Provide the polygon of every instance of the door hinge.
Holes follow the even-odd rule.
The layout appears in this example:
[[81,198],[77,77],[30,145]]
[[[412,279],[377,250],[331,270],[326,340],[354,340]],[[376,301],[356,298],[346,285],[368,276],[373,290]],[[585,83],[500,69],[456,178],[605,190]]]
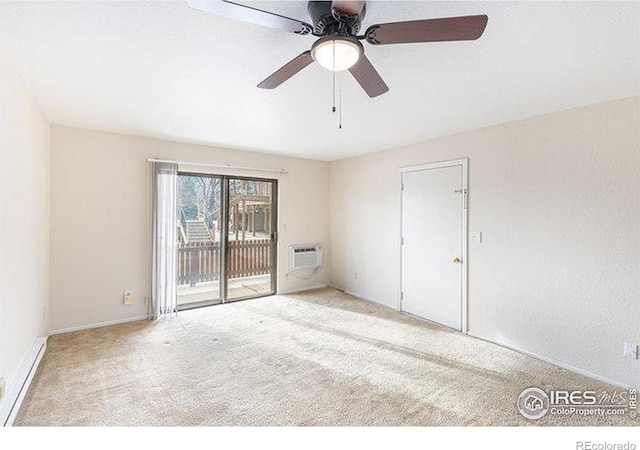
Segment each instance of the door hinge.
[[401,191],[404,191],[405,189],[405,185],[403,182],[401,185]]
[[404,244],[404,239],[405,238],[401,237],[401,246],[405,245]]

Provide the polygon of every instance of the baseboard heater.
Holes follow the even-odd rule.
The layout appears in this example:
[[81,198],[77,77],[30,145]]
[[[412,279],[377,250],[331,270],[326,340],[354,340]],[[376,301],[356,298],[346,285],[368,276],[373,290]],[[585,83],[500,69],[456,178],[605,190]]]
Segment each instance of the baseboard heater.
[[36,339],[34,343],[24,359],[19,369],[0,404],[0,424],[3,426],[11,426],[16,415],[20,407],[46,348],[47,337],[41,337]]

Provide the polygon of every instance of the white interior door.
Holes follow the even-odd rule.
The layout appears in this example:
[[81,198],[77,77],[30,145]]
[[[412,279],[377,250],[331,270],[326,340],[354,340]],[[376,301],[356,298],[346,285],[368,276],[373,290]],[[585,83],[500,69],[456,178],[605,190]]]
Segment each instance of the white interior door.
[[463,213],[464,207],[463,164],[403,172],[402,177],[403,188],[402,195],[402,290],[401,310],[462,331],[463,281]]

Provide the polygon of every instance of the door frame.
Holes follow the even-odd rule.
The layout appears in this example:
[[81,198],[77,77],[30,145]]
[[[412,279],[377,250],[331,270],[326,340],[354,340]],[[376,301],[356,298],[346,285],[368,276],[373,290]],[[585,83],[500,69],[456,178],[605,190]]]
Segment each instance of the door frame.
[[461,166],[462,170],[462,188],[463,192],[461,241],[462,245],[461,256],[462,260],[461,289],[461,330],[462,334],[468,334],[468,202],[468,157],[459,159],[436,162],[410,166],[400,167],[399,172],[399,179],[400,215],[397,240],[399,256],[399,290],[397,294],[397,309],[402,312],[403,272],[403,244],[402,240],[403,218],[403,176],[405,173],[429,170],[441,168]]
[[[264,178],[248,176],[223,174],[203,172],[179,171],[177,176],[185,176],[219,178],[221,182],[221,199],[220,259],[220,272],[219,289],[221,304],[269,296],[277,295],[278,263],[279,238],[278,231],[279,205],[279,180],[274,178]],[[228,228],[229,212],[228,208],[229,196],[229,179],[234,179],[272,183],[272,230],[271,234],[273,250],[271,254],[271,263],[272,269],[270,277],[273,293],[228,299],[228,280],[226,275],[228,254]],[[177,307],[179,311],[211,306],[217,304],[205,301]]]

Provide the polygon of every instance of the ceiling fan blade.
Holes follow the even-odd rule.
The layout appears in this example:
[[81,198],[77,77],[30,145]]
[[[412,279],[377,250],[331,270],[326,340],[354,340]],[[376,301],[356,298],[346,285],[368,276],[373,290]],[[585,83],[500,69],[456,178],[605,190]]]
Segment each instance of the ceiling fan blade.
[[251,7],[228,1],[220,0],[188,0],[187,3],[191,8],[201,11],[218,15],[237,20],[251,23],[303,35],[310,34],[314,28],[308,23]]
[[337,12],[348,16],[355,16],[359,15],[362,11],[366,2],[364,1],[332,1],[332,9]]
[[484,32],[488,19],[487,15],[468,16],[400,22],[373,25],[367,29],[365,36],[367,41],[371,44],[377,45],[407,43],[435,42],[446,41],[473,40],[478,39]]
[[258,85],[259,88],[268,89],[272,89],[276,88],[310,64],[314,61],[310,51],[305,51],[286,64],[260,83]]
[[357,63],[349,69],[350,72],[370,97],[376,97],[388,91],[389,89],[374,67],[365,55],[361,54]]

